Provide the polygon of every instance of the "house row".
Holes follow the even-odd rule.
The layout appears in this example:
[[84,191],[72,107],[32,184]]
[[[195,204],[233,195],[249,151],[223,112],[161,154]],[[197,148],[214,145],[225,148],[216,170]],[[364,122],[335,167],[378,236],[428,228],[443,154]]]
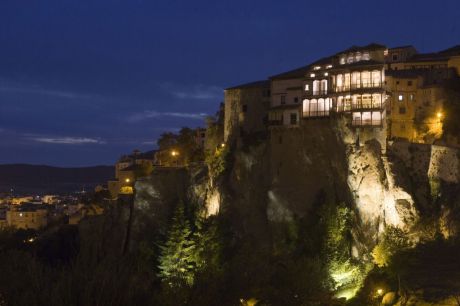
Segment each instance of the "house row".
[[447,95],[446,82],[459,76],[460,64],[460,46],[433,53],[420,53],[412,46],[405,46],[390,48],[380,44],[373,43],[365,46],[355,46],[296,69],[275,75],[263,80],[225,89],[225,120],[224,137],[225,141],[233,141],[244,135],[275,128],[296,128],[311,120],[323,120],[333,118],[344,118],[349,127],[358,131],[378,129],[386,132],[387,139],[402,138],[417,142],[432,142],[442,135],[443,106]]

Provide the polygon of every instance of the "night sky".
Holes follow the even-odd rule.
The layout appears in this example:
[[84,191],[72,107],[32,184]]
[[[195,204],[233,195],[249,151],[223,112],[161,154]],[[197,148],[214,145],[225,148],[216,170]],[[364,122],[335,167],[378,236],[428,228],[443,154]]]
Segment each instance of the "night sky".
[[163,131],[176,131],[183,126],[204,126],[203,117],[216,111],[223,98],[223,89],[237,84],[256,80],[297,67],[355,44],[363,45],[373,42],[394,46],[412,44],[421,52],[441,50],[460,43],[460,0],[420,1],[355,1],[351,0],[325,1],[246,1],[76,0],[0,0],[0,163],[25,163],[73,166],[112,164],[122,154],[136,148],[147,150],[155,148],[156,139]]

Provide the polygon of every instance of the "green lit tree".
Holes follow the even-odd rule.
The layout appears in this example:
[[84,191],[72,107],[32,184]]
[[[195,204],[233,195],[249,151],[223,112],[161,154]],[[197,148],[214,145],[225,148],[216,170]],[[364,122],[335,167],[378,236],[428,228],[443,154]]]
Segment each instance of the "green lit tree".
[[184,205],[181,201],[177,207],[174,214],[171,227],[168,233],[167,239],[165,243],[161,248],[161,253],[159,259],[159,263],[160,277],[168,284],[173,287],[176,286],[186,285],[191,286],[194,280],[194,274],[197,266],[196,245],[191,226],[185,215]]

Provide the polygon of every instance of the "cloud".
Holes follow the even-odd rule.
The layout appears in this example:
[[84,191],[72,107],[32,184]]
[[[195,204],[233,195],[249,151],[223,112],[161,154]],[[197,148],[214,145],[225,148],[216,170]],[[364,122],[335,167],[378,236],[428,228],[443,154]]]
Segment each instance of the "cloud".
[[128,116],[127,121],[130,122],[137,122],[148,119],[153,118],[171,117],[182,118],[199,120],[203,120],[208,114],[204,113],[193,113],[171,112],[167,112],[149,111],[145,111],[141,113],[137,113],[130,116]]
[[93,138],[79,137],[36,137],[31,139],[37,142],[43,143],[54,144],[79,145],[88,144],[104,144],[105,142],[98,139]]
[[163,83],[159,85],[162,88],[173,96],[180,99],[210,100],[222,99],[223,93],[223,89],[219,87],[215,86],[197,85],[189,86],[185,86],[176,84],[168,83]]
[[66,91],[51,89],[44,88],[40,86],[34,85],[29,85],[8,81],[4,79],[0,79],[0,92],[7,92],[27,94],[35,94],[51,96],[60,98],[73,99],[89,99],[96,97],[92,95],[78,93],[74,92]]

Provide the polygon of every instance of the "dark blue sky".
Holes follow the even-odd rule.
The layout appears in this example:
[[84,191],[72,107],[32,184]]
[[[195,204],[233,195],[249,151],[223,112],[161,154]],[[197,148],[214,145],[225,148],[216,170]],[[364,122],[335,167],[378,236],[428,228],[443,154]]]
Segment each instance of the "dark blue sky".
[[419,51],[426,52],[443,49],[460,43],[460,0],[426,1],[355,1],[351,0],[311,1],[246,1],[106,0],[0,0],[0,163],[28,163],[73,166],[112,164],[118,156],[135,148],[146,150],[154,148],[155,141],[163,131],[174,131],[183,126],[203,126],[203,114],[214,114],[223,98],[223,88],[243,82],[255,80],[302,65],[355,44],[378,42],[391,46],[413,44]]

